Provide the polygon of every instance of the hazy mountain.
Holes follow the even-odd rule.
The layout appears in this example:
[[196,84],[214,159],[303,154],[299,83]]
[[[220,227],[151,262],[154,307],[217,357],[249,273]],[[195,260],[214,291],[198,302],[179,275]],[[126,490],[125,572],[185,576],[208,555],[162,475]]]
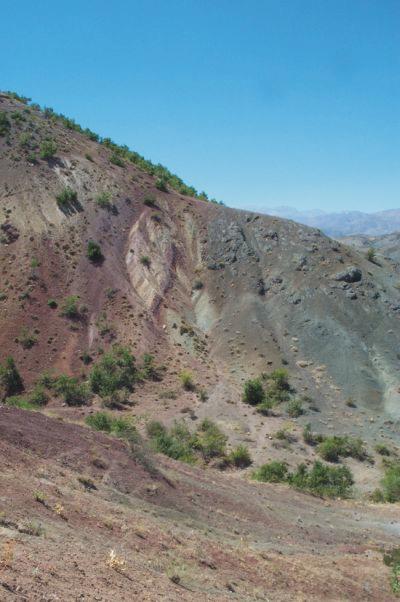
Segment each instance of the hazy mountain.
[[373,213],[369,213],[358,211],[353,211],[332,213],[316,210],[300,211],[294,208],[283,206],[282,207],[266,208],[263,213],[274,215],[293,220],[306,225],[320,229],[326,234],[333,237],[339,237],[360,234],[372,236],[377,236],[390,233],[400,229],[400,209],[387,210]]

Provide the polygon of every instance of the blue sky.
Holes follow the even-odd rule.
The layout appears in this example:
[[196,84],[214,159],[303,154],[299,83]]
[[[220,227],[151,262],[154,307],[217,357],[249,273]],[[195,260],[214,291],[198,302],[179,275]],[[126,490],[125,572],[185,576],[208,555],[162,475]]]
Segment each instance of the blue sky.
[[130,147],[156,162],[163,163],[189,183],[231,206],[261,209],[285,204],[301,209],[318,208],[328,210],[358,209],[370,211],[400,206],[400,0],[113,0],[70,0],[64,3],[3,0],[0,27],[0,89],[11,89],[32,97],[36,101],[76,119],[79,123]]

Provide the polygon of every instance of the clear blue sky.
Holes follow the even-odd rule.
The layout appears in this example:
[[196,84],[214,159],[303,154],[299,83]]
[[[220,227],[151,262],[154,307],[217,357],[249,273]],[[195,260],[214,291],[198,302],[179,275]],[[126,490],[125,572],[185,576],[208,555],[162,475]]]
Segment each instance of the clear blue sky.
[[375,210],[400,206],[400,0],[69,0],[65,2],[3,0],[0,27],[0,89],[11,89],[32,97],[35,101],[75,118],[78,122],[169,167],[189,183],[232,206],[258,208],[285,205],[304,208]]

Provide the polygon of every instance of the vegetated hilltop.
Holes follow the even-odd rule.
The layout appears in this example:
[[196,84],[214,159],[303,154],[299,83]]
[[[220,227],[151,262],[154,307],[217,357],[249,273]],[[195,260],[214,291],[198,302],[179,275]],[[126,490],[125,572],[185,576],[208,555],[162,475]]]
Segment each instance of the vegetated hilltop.
[[[332,525],[323,529],[316,546],[311,514],[302,525],[306,506],[324,523],[324,503],[306,496],[312,495],[367,498],[372,492],[376,501],[395,501],[391,478],[397,484],[397,422],[399,414],[398,352],[400,304],[396,266],[384,258],[379,263],[311,228],[274,217],[230,209],[208,201],[169,172],[51,112],[4,93],[0,97],[0,327],[0,388],[3,456],[13,460],[4,466],[6,485],[25,510],[3,517],[4,535],[18,541],[26,533],[19,528],[31,513],[50,525],[49,554],[41,540],[29,541],[31,554],[41,546],[41,567],[50,583],[37,583],[30,598],[29,561],[16,558],[17,576],[6,581],[12,596],[21,582],[27,601],[51,591],[66,596],[47,565],[73,525],[74,539],[68,551],[71,559],[82,544],[81,527],[97,560],[94,566],[80,552],[78,561],[92,581],[106,565],[112,574],[97,588],[108,600],[116,587],[128,599],[131,585],[116,558],[103,559],[111,539],[116,547],[123,533],[125,555],[141,552],[130,569],[141,599],[232,599],[267,599],[275,600],[366,599],[391,599],[379,549],[392,543],[394,510],[379,505],[375,527],[369,527],[370,509],[364,506],[357,536],[353,502],[338,503],[331,520],[337,530],[334,553],[338,567],[324,565],[318,578],[306,568],[314,554],[326,555]],[[78,568],[53,568],[79,592],[91,591]],[[141,549],[126,525],[140,519],[153,534]],[[265,513],[265,504],[283,504],[276,524]],[[231,532],[236,520],[264,525],[262,529],[238,528]],[[204,559],[204,532],[209,527],[212,546]],[[362,570],[353,555],[371,550]],[[177,539],[182,565],[172,563]],[[302,507],[296,528],[286,522]],[[332,570],[332,591],[326,592],[323,584]],[[250,477],[282,485],[249,484]],[[294,560],[277,558],[296,548]],[[396,472],[384,482],[380,483],[386,469]],[[181,544],[191,528],[191,544]],[[150,449],[171,458],[151,457]],[[265,561],[274,564],[266,579]],[[278,541],[292,528],[282,548]],[[375,577],[365,585],[365,572]],[[13,479],[18,470],[23,486]],[[300,550],[307,538],[311,548]],[[237,554],[243,563],[238,575]],[[206,582],[200,575],[206,565]]]

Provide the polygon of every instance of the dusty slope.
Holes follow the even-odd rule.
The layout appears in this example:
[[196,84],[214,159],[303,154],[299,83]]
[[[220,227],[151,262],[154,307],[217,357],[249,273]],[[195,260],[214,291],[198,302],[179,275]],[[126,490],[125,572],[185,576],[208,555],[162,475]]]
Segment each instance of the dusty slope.
[[[0,599],[5,601],[80,600],[202,600],[336,601],[393,600],[389,587],[389,570],[383,565],[381,550],[395,545],[398,538],[397,509],[392,506],[366,506],[351,501],[330,503],[288,490],[283,486],[250,483],[219,474],[217,487],[215,471],[195,469],[164,458],[153,459],[168,478],[167,482],[161,475],[151,476],[124,449],[123,444],[83,428],[31,413],[29,423],[21,410],[0,408],[0,444],[1,448],[0,549],[2,557]],[[106,565],[111,548],[126,562],[121,573]],[[82,476],[90,483],[91,491],[84,487]],[[37,501],[39,491],[43,502]]]
[[[276,457],[294,466],[300,460],[313,461],[316,449],[303,445],[300,431],[308,421],[317,432],[354,434],[363,437],[376,464],[347,461],[355,475],[357,497],[363,497],[378,485],[383,470],[372,445],[381,440],[398,447],[398,401],[399,297],[396,274],[390,261],[372,264],[361,254],[320,234],[316,230],[277,218],[236,211],[155,188],[155,178],[126,162],[124,168],[110,163],[110,150],[36,111],[0,95],[0,110],[10,115],[11,131],[0,139],[0,271],[0,362],[11,352],[29,388],[45,368],[86,377],[89,369],[81,359],[88,352],[94,361],[115,341],[127,343],[138,357],[150,351],[165,368],[162,382],[146,382],[135,389],[130,410],[141,430],[152,416],[168,422],[180,417],[195,425],[202,416],[215,419],[233,444],[246,442],[256,465]],[[6,585],[20,585],[24,594],[9,592],[10,599],[39,599],[54,592],[64,600],[69,582],[88,599],[129,599],[133,581],[140,599],[245,599],[297,600],[390,599],[386,572],[376,548],[394,541],[390,521],[398,519],[398,507],[358,506],[355,502],[327,503],[288,490],[283,486],[248,484],[248,471],[205,472],[160,459],[161,467],[180,485],[173,488],[162,479],[149,478],[112,442],[74,426],[101,404],[95,397],[91,405],[81,408],[65,407],[52,398],[44,412],[60,421],[1,408],[0,442],[3,446],[5,505],[10,498],[21,500],[8,519],[12,523],[34,519],[48,522],[49,539],[25,536],[6,525],[2,535],[27,544],[31,555],[24,558],[17,543],[16,568],[7,573]],[[263,417],[240,400],[244,379],[286,364],[297,394],[312,397],[300,419],[290,421],[284,406],[273,417]],[[181,589],[166,578],[173,552],[159,562],[164,543],[176,552],[168,537],[178,529],[183,563],[196,564]],[[53,504],[62,490],[77,522],[63,521],[35,501],[33,491],[47,487]],[[129,562],[130,578],[104,573],[105,554],[121,541]],[[31,149],[47,137],[56,141],[56,158],[33,162],[20,140],[29,132]],[[139,558],[131,525],[141,520],[158,543],[145,548]],[[204,561],[207,529],[212,529],[216,558],[225,567],[218,576]],[[178,373],[188,367],[208,399],[180,389]],[[61,316],[61,307],[67,295],[78,295],[82,318],[72,321]],[[67,185],[77,192],[78,202],[68,211],[61,211],[54,198]],[[95,477],[99,492],[82,493],[75,481],[77,472]],[[95,266],[85,255],[88,240],[99,242],[105,259]],[[99,445],[111,469],[99,473],[90,465]],[[292,444],[280,447],[272,434],[289,424]],[[361,280],[351,283],[335,278],[353,266],[361,270]],[[118,527],[99,526],[97,516],[116,515]],[[29,350],[21,346],[24,330],[38,339]],[[110,192],[111,208],[99,207],[97,195]],[[63,567],[64,557],[70,557],[75,573]],[[142,201],[150,194],[157,199],[152,207]],[[32,566],[34,554],[40,560],[39,572]],[[267,559],[259,560],[258,551],[269,550]],[[243,566],[237,546],[245,547]],[[56,299],[58,308],[49,308],[48,299]],[[26,116],[24,121],[11,117],[12,112]],[[357,408],[344,403],[352,395]]]

